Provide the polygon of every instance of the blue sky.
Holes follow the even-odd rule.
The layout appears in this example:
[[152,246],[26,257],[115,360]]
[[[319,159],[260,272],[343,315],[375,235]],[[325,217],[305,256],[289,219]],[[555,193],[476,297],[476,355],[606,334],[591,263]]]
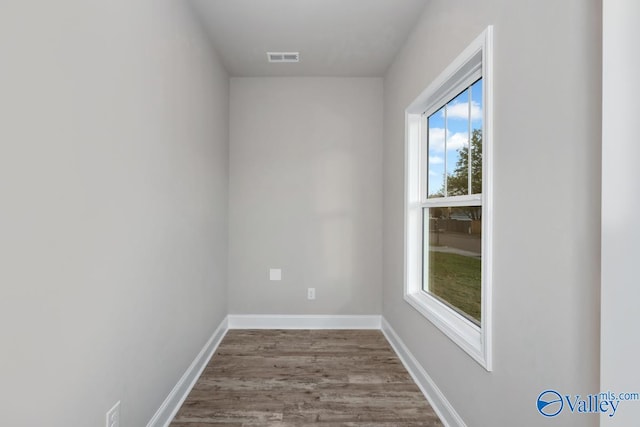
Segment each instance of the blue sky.
[[[452,173],[458,159],[457,150],[467,146],[469,138],[469,120],[471,119],[472,129],[482,129],[482,79],[471,85],[471,91],[466,90],[429,117],[428,123],[429,129],[429,161],[428,194],[435,194],[443,187],[445,167],[448,174]],[[445,154],[445,107],[447,112],[446,147],[446,157]],[[469,92],[471,92],[471,117],[469,117]]]

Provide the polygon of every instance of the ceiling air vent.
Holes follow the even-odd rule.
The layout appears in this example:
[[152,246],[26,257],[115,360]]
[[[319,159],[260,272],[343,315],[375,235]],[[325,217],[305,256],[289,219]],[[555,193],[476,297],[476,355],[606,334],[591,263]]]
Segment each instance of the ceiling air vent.
[[299,57],[299,52],[267,52],[268,61],[272,63],[293,62],[299,62],[300,58]]

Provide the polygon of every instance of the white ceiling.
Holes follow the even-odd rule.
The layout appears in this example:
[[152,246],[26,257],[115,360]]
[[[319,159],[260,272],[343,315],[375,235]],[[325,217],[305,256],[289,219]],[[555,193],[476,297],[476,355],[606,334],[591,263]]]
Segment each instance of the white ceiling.
[[[190,0],[211,36],[215,48],[230,76],[382,76],[409,35],[425,5],[427,0]],[[267,62],[266,51],[300,51],[301,63],[272,64]]]

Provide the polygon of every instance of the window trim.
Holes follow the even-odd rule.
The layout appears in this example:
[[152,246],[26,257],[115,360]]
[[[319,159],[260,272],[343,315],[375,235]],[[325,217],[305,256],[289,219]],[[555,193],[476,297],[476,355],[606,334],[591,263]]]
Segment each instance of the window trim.
[[[404,299],[488,371],[492,371],[492,295],[493,175],[492,154],[493,132],[492,120],[493,114],[493,27],[489,26],[405,109],[405,240]],[[422,114],[436,111],[481,76],[483,80],[483,148],[482,237],[482,262],[481,321],[479,327],[433,296],[422,290],[422,246],[423,206],[431,199],[423,200],[426,168],[424,137],[426,130]],[[451,196],[452,203],[466,204],[479,198],[474,195]]]

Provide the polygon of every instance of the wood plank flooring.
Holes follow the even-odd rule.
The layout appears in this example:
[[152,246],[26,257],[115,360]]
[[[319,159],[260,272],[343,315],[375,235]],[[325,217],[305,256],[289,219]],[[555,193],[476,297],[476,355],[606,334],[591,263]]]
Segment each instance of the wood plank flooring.
[[336,426],[442,426],[440,421],[399,360],[380,331],[370,330],[230,330],[171,424],[175,427],[233,426],[303,426],[307,425]]

